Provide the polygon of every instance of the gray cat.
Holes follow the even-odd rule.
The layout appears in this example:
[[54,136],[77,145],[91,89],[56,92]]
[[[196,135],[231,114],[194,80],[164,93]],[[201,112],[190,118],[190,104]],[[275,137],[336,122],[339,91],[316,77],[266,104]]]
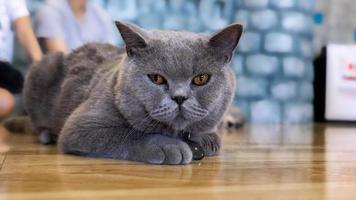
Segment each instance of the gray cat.
[[157,164],[186,164],[192,161],[193,153],[189,144],[196,144],[208,156],[216,155],[220,148],[220,139],[216,132],[218,127],[234,96],[235,84],[234,74],[229,65],[234,51],[242,33],[242,26],[238,24],[231,25],[212,35],[172,31],[144,30],[134,25],[122,22],[115,22],[125,43],[125,47],[117,47],[106,44],[87,44],[66,56],[60,53],[48,55],[38,64],[31,67],[27,76],[24,91],[24,104],[35,128],[41,135],[43,142],[56,142],[58,134],[58,146],[63,153],[128,160]]

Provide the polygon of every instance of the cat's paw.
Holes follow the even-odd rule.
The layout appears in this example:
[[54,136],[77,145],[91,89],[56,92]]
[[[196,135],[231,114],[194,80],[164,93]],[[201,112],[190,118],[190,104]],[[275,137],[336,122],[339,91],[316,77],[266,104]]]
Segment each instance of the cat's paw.
[[152,135],[144,139],[144,143],[141,147],[140,155],[138,156],[141,161],[153,164],[165,164],[169,165],[186,164],[190,163],[192,160],[192,152],[189,146],[184,142],[180,140],[161,135]]
[[191,140],[195,142],[200,145],[203,149],[205,155],[208,156],[213,156],[219,154],[221,146],[221,140],[219,136],[217,134],[213,133],[208,133],[210,134],[203,134],[199,136],[192,137]]
[[50,133],[50,131],[45,129],[46,130],[43,130],[39,133],[38,138],[38,139],[40,143],[45,145],[56,144],[57,138],[57,136],[53,134]]

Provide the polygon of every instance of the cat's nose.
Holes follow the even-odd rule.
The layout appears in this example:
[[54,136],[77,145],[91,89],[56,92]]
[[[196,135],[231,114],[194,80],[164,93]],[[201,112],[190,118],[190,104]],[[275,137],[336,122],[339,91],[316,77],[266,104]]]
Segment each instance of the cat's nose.
[[171,100],[173,100],[179,105],[180,105],[188,98],[184,96],[175,96],[171,98],[173,99]]

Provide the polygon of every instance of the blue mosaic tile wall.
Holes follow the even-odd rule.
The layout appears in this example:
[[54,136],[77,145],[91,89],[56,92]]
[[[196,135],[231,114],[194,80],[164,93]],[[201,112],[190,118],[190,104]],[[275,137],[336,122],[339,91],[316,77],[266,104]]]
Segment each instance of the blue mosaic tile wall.
[[313,51],[312,41],[313,37],[313,20],[314,2],[311,0],[240,0],[236,10],[236,21],[241,21],[247,25],[246,31],[241,43],[238,55],[235,59],[234,65],[238,79],[238,85],[236,102],[243,110],[251,122],[266,122],[277,123],[281,122],[292,123],[300,123],[313,121],[313,107],[312,103],[313,95],[313,88],[312,81],[314,76],[312,63]]
[[[176,29],[182,29],[200,32],[210,32],[218,29],[233,22],[239,22],[245,25],[245,32],[236,55],[233,61],[233,66],[236,73],[238,86],[236,93],[235,104],[239,105],[248,121],[255,123],[302,123],[311,122],[313,118],[313,108],[312,104],[313,94],[313,69],[312,65],[313,49],[312,45],[313,31],[314,1],[310,0],[91,0],[106,9],[113,19],[119,19],[133,22],[145,28]],[[33,13],[42,0],[28,0],[29,8]]]

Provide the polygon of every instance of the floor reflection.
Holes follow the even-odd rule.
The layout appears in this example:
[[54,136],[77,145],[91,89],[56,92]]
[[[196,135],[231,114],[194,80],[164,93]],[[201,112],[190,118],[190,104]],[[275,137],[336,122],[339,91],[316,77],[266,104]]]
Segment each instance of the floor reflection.
[[[222,163],[230,162],[230,165],[224,165],[223,172],[227,181],[236,184],[269,184],[292,183],[321,182],[325,180],[325,162],[324,153],[325,137],[324,130],[316,125],[305,125],[301,126],[285,125],[263,125],[255,126],[248,126],[236,133],[226,133],[224,141],[226,145],[225,153],[222,154]],[[238,135],[238,140],[234,139],[237,135]]]

